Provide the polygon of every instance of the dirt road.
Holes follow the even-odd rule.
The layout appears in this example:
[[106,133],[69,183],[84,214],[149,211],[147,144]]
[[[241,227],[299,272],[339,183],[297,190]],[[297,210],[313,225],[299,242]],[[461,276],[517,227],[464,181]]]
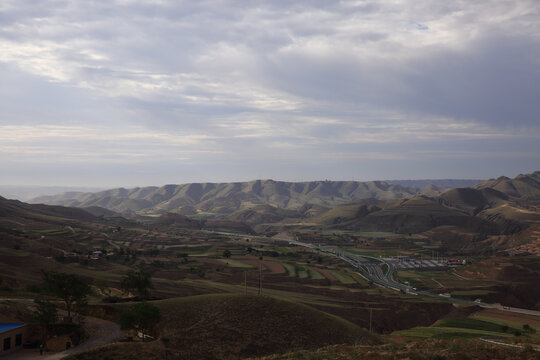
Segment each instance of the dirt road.
[[3,356],[2,359],[9,360],[30,360],[34,359],[53,360],[61,359],[67,356],[79,353],[114,341],[120,337],[121,335],[120,327],[115,323],[101,319],[92,317],[86,317],[84,328],[89,335],[89,339],[77,346],[69,350],[53,354],[45,353],[41,357],[38,349],[24,349],[16,351],[14,353]]

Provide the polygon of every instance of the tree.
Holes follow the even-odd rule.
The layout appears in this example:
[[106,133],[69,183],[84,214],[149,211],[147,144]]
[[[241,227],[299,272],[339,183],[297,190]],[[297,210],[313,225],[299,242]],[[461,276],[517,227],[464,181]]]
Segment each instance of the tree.
[[45,288],[51,293],[60,298],[65,302],[68,315],[67,316],[68,321],[71,321],[71,311],[74,304],[78,302],[85,302],[87,296],[90,292],[90,286],[82,280],[83,279],[73,274],[70,274],[58,272],[50,272],[45,277]]
[[145,341],[146,335],[152,331],[155,326],[160,320],[160,314],[159,309],[154,305],[146,302],[142,302],[131,306],[131,307],[121,312],[120,317],[121,329],[134,329],[141,332],[142,334],[143,341]]
[[141,269],[136,271],[132,270],[128,271],[126,275],[121,279],[120,286],[123,291],[127,294],[135,292],[142,298],[147,298],[149,294],[149,289],[153,288],[151,281],[151,272]]
[[228,249],[223,252],[223,257],[228,258],[230,258],[231,254],[231,253]]
[[41,325],[42,329],[42,343],[46,345],[47,335],[51,328],[53,324],[57,322],[58,318],[58,312],[55,304],[54,304],[48,300],[40,299],[34,299],[34,303],[36,304],[36,309],[33,313],[33,321]]

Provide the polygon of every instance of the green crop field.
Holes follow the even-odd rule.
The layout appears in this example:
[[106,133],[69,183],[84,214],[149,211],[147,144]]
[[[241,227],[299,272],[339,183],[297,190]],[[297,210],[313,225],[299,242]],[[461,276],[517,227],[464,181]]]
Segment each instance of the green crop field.
[[350,274],[350,276],[359,284],[365,287],[369,286],[369,285],[368,281],[361,276],[355,273]]
[[302,266],[298,265],[294,265],[295,272],[299,278],[304,279],[309,277],[308,271]]
[[345,273],[341,271],[337,270],[327,270],[327,272],[331,274],[333,276],[339,281],[343,284],[353,284],[357,283],[352,277]]
[[308,269],[310,276],[310,278],[314,280],[324,280],[325,278],[323,275],[314,268],[312,267],[308,268]]
[[450,318],[448,319],[444,319],[438,322],[433,326],[437,327],[454,328],[469,329],[493,332],[513,332],[518,329],[510,328],[505,331],[501,325],[493,322],[472,318]]
[[392,335],[412,337],[427,338],[449,339],[462,338],[493,337],[513,337],[518,330],[522,335],[522,330],[513,327],[505,326],[495,322],[491,321],[482,320],[474,318],[451,318],[438,321],[435,325],[428,327],[417,327],[407,330],[395,331]]
[[281,262],[281,263],[285,268],[287,272],[288,276],[292,277],[296,277],[296,273],[294,265],[285,262]]
[[540,329],[538,328],[531,327],[532,331],[524,331],[523,325],[527,325],[526,324],[490,317],[489,316],[473,314],[469,319],[474,319],[489,322],[496,324],[500,326],[506,326],[509,328],[508,332],[511,332],[510,329],[517,329],[521,331],[523,335],[540,341]]
[[393,332],[392,335],[408,337],[425,338],[449,339],[466,338],[491,337],[511,337],[514,335],[497,332],[493,332],[469,329],[438,327],[415,327],[415,328]]
[[462,295],[467,296],[467,295],[474,296],[478,296],[487,295],[494,292],[494,291],[478,289],[474,289],[472,290],[460,290],[452,291],[451,294],[453,296],[458,296]]

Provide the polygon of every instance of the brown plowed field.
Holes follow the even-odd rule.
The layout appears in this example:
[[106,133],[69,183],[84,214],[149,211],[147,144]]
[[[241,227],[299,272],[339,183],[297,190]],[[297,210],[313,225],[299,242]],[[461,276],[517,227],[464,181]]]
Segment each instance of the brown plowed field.
[[489,317],[517,323],[520,324],[527,324],[536,328],[540,327],[540,317],[538,316],[510,312],[493,309],[487,309],[483,310],[480,310],[473,315]]
[[245,263],[253,266],[258,269],[260,262],[265,270],[269,271],[273,274],[282,274],[286,273],[286,269],[279,263],[274,261],[268,260],[259,260],[252,257],[242,256],[235,256],[234,259],[239,260]]
[[217,259],[213,259],[209,258],[200,257],[196,259],[198,260],[197,261],[205,263],[213,264],[218,265],[223,265],[225,264]]

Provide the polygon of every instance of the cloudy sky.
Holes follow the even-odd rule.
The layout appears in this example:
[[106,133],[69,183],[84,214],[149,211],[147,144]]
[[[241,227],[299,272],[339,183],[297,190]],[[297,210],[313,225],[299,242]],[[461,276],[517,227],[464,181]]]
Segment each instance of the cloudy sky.
[[540,170],[540,4],[539,0],[411,1],[176,1],[110,0],[100,1],[28,0],[1,0],[0,11],[0,184],[104,186],[128,186],[207,181],[240,181],[264,178],[295,181],[325,179],[357,180],[443,178],[486,178]]

